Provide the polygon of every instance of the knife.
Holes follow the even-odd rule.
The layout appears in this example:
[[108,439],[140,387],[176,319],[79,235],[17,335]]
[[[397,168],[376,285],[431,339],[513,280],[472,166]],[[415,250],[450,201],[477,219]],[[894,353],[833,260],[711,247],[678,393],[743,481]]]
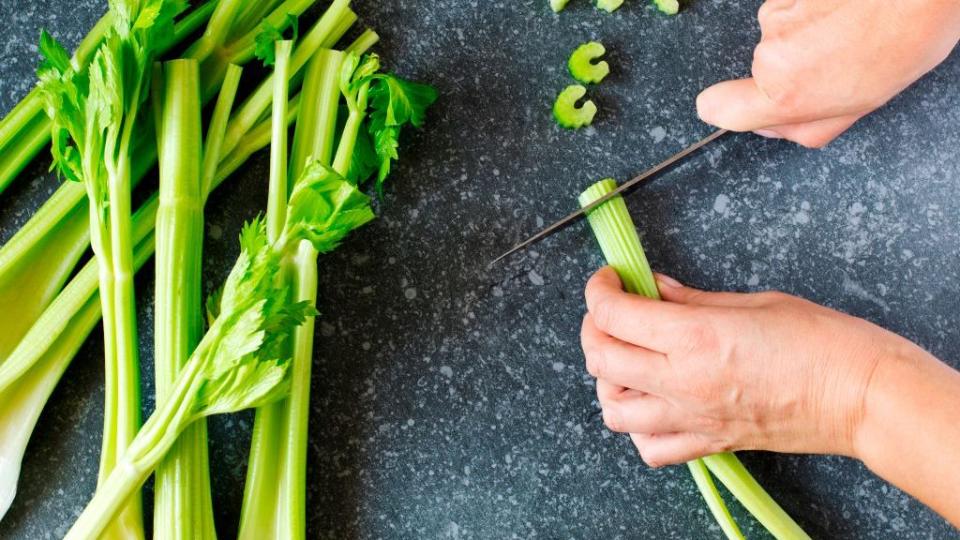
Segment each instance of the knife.
[[578,220],[594,209],[607,201],[628,191],[640,183],[651,178],[697,151],[729,133],[727,129],[721,129],[714,132],[702,140],[685,149],[659,164],[647,170],[636,177],[623,184],[614,191],[545,228],[538,233],[518,244],[505,253],[489,263],[488,268],[508,257],[548,237]]

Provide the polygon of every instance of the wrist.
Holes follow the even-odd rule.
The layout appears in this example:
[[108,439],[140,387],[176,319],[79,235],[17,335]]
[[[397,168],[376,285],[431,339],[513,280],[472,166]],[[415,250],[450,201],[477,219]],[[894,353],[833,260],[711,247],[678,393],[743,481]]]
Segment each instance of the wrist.
[[927,352],[911,343],[906,342],[890,350],[879,359],[869,378],[851,438],[851,456],[861,460],[872,470],[882,469],[889,456],[889,448],[893,438],[909,437],[909,426],[916,425],[918,420],[928,414],[940,399],[951,399],[960,394],[960,375]]

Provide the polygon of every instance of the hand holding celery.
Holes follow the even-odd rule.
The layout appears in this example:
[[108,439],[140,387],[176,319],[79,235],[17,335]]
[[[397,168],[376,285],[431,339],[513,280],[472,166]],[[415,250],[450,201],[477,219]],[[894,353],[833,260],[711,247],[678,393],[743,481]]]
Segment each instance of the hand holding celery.
[[[611,272],[594,278],[592,284],[605,280],[606,288],[596,285],[587,289],[588,314],[583,325],[583,344],[589,372],[598,378],[597,385],[598,396],[604,409],[604,419],[614,431],[630,432],[644,459],[653,466],[692,460],[689,468],[712,513],[729,539],[743,538],[713,483],[708,471],[713,472],[744,506],[778,539],[804,539],[809,537],[753,479],[732,453],[710,456],[701,461],[694,458],[726,449],[710,448],[705,441],[724,441],[721,437],[706,438],[694,428],[702,423],[677,423],[671,410],[676,399],[665,399],[660,382],[668,376],[655,370],[669,370],[665,356],[674,359],[661,344],[672,343],[689,351],[688,336],[669,337],[677,334],[676,317],[669,304],[659,304],[660,292],[623,199],[618,196],[590,212],[587,217],[607,260],[620,279]],[[592,186],[580,196],[579,203],[584,207],[616,189],[616,181],[604,180]],[[646,324],[634,324],[635,318],[626,318],[612,310],[625,309],[635,303],[639,306],[649,303],[662,308],[663,314],[653,310],[644,317]],[[681,377],[679,388],[689,388],[692,377]],[[615,289],[609,287],[615,279]]]

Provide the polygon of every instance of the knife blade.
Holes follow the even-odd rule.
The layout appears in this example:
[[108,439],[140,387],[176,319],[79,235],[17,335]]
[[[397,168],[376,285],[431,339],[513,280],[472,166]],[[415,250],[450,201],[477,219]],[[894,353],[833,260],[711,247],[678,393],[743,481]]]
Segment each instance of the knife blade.
[[533,236],[523,241],[489,263],[488,268],[508,257],[550,236],[585,216],[589,212],[607,201],[626,192],[645,180],[649,179],[730,132],[725,129],[719,129],[710,135],[628,181],[612,192],[604,196],[587,206],[572,213],[542,230]]

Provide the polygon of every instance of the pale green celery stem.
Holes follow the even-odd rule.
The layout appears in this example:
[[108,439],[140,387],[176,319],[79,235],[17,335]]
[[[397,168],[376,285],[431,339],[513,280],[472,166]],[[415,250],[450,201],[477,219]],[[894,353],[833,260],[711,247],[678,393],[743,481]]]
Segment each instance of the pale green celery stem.
[[203,356],[195,353],[184,368],[169,396],[150,417],[108,478],[99,486],[92,499],[66,535],[65,540],[97,540],[102,538],[108,526],[123,510],[124,505],[141,487],[155,467],[174,444],[182,430],[197,419],[193,411],[196,397],[204,380],[201,375]]
[[359,55],[363,54],[379,42],[380,37],[373,29],[366,29],[358,38],[345,49],[345,52],[349,53],[351,52]]
[[703,458],[704,462],[709,469],[753,516],[778,540],[806,540],[810,538],[803,530],[765,491],[746,469],[735,455],[731,453],[722,453]]
[[[332,47],[356,20],[356,15],[348,9],[349,0],[336,0],[313,27],[302,39],[292,55],[290,67],[291,86],[295,85],[301,75],[301,71],[308,61],[318,49]],[[224,153],[228,155],[236,148],[241,138],[258,124],[270,108],[273,92],[273,79],[272,74],[248,97],[231,119],[231,125],[225,137],[224,146]]]
[[722,497],[713,481],[708,469],[702,460],[699,459],[686,463],[701,494],[710,494],[703,496],[709,509],[728,540],[744,540],[745,538],[723,501]]
[[238,89],[242,73],[242,67],[232,64],[227,69],[219,97],[210,120],[207,136],[204,145],[202,172],[202,188],[201,193],[205,201],[212,189],[217,173],[217,169],[222,157],[222,149],[224,137]]
[[[13,385],[0,386],[0,520],[2,520],[15,495],[22,462],[28,442],[45,404],[74,356],[86,340],[100,318],[101,310],[97,290],[97,264],[91,260],[51,306],[42,322],[49,328],[56,328],[55,336],[41,336],[37,339],[26,338],[21,347],[38,360],[29,364],[25,373],[17,377]],[[151,227],[139,227],[147,234],[139,241],[135,254],[135,262],[139,268],[149,259],[153,246]],[[155,203],[147,212],[152,214],[156,209]]]
[[[305,508],[306,454],[308,435],[309,403],[314,325],[314,318],[310,317],[294,331],[290,395],[285,400],[259,409],[255,424],[241,519],[240,538],[252,540],[263,536],[267,531],[286,540],[301,540],[305,534]],[[301,95],[303,104],[297,118],[289,177],[300,178],[309,157],[329,165],[334,142],[340,94],[339,77],[344,53],[321,48],[309,62]],[[308,242],[301,242],[295,258],[293,275],[295,300],[315,303],[317,290],[317,253]]]
[[[282,404],[275,403],[257,408],[251,446],[251,464],[248,468],[240,525],[239,538],[257,538],[274,537],[290,540],[274,523],[277,516],[275,507],[279,502],[279,495],[275,489],[279,479],[276,473],[283,459],[276,446],[283,435]],[[288,131],[285,119],[288,115],[287,102],[289,87],[287,83],[292,43],[288,41],[278,41],[275,45],[276,50],[275,59],[272,128],[270,179],[266,219],[268,240],[273,243],[277,242],[283,231],[288,199],[287,172],[287,143]],[[284,274],[278,279],[289,280],[290,267],[286,264],[280,269]],[[258,457],[267,457],[271,464],[263,468],[258,466]]]
[[284,221],[288,190],[287,181],[287,170],[288,130],[284,120],[287,115],[287,103],[289,96],[289,88],[288,81],[292,48],[292,41],[276,41],[275,46],[274,88],[272,103],[272,138],[270,168],[270,185],[266,219],[267,236],[271,242],[276,242],[280,236],[284,227]]
[[[133,104],[124,114],[118,135],[119,139],[108,134],[104,156],[117,156],[115,160],[105,159],[108,195],[109,260],[112,265],[112,281],[101,281],[101,296],[108,285],[112,286],[110,307],[104,306],[104,310],[111,309],[113,328],[104,327],[105,341],[112,340],[114,344],[113,355],[106,358],[104,441],[105,450],[102,454],[99,483],[105,480],[140,429],[140,405],[139,350],[137,336],[135,295],[133,279],[135,272],[133,261],[132,202],[131,142],[138,113],[139,90],[135,90],[129,102]],[[125,539],[143,537],[142,501],[137,493],[118,517],[105,536]],[[91,200],[97,200],[95,191],[87,194]]]
[[[201,270],[203,235],[201,104],[198,61],[194,60],[175,60],[164,64],[162,94],[158,143],[159,149],[159,208],[156,222],[155,341],[155,382],[157,403],[164,402],[172,391],[181,368],[188,361],[202,334],[201,302]],[[215,538],[209,471],[206,422],[198,421],[185,430],[156,470],[154,521],[154,538],[160,540],[207,540]]]
[[339,85],[339,72],[333,67],[342,65],[344,54],[330,49],[320,49],[308,63],[302,91],[308,95],[297,117],[297,126],[295,131],[290,163],[290,177],[298,178],[309,160],[316,160],[326,164],[331,163],[336,126],[336,122],[329,122],[330,110],[335,115],[341,96]]
[[[655,299],[660,299],[659,290],[626,205],[622,197],[617,196],[589,212],[587,217],[607,262],[619,275],[626,291]],[[740,538],[735,534],[731,536],[729,531],[740,531],[712,481],[708,484],[698,477],[704,472],[703,465],[696,460],[689,466],[699,489],[714,517],[729,538]],[[590,186],[579,198],[580,206],[586,207],[603,196],[615,190],[618,186],[614,180],[607,179]]]

